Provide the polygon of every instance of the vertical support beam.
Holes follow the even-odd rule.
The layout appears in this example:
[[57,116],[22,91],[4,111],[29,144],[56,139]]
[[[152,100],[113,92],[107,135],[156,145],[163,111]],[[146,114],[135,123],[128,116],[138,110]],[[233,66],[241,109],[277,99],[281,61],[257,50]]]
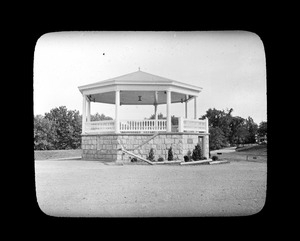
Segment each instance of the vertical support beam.
[[90,100],[87,100],[87,122],[90,122],[91,110],[91,104]]
[[206,124],[206,132],[209,133],[209,127],[208,118],[207,117],[205,118]]
[[187,116],[189,115],[187,115],[188,111],[188,100],[187,102],[188,98],[188,95],[186,95],[185,108],[185,117],[187,120]]
[[154,128],[156,132],[158,128],[158,126],[157,119],[158,121],[157,112],[157,105],[153,106],[155,107],[155,117]]
[[159,92],[155,91],[154,101],[155,113],[154,112],[155,116],[155,120],[157,120],[157,105],[158,97],[158,93]]
[[167,93],[167,132],[171,132],[171,91],[168,90]]
[[183,126],[184,122],[183,124],[183,118],[182,117],[178,117],[178,132],[183,132]]
[[82,114],[82,134],[86,133],[85,132],[86,115],[86,95],[83,94],[82,97],[83,95],[83,99]]
[[203,156],[207,158],[208,160],[209,158],[209,135],[205,135],[203,138],[203,147],[204,145],[203,152]]
[[120,92],[121,91],[117,90],[115,92],[115,133],[120,133],[119,114],[120,98]]
[[194,96],[194,119],[198,119],[197,106],[197,96]]

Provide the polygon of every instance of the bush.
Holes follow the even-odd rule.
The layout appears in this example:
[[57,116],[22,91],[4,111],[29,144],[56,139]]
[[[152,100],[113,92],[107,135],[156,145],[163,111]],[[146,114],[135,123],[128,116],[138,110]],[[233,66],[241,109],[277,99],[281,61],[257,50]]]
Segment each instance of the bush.
[[146,158],[150,161],[153,161],[154,159],[154,153],[153,148],[151,148],[149,154],[148,158]]
[[192,157],[191,154],[192,154],[190,150],[189,149],[187,153],[188,161],[191,161]]
[[168,161],[172,161],[173,160],[173,156],[172,147],[170,147],[168,151]]
[[137,158],[133,157],[132,159],[131,157],[131,162],[137,162]]
[[201,160],[203,160],[203,156],[201,147],[199,143],[195,146],[195,149],[193,150],[192,159],[196,161]]
[[188,156],[186,154],[184,157],[184,161],[187,162],[191,161],[190,160]]
[[164,160],[164,158],[163,157],[159,157],[157,161],[159,162],[163,162]]
[[218,160],[218,156],[212,156],[212,160],[214,161]]

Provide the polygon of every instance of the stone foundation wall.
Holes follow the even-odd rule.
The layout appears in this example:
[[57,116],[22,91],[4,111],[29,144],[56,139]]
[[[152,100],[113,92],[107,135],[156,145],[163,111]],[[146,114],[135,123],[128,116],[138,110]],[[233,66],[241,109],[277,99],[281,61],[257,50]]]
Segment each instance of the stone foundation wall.
[[[118,134],[96,135],[82,135],[82,158],[89,160],[114,161],[121,162],[130,162],[129,154],[125,154],[118,150],[121,146],[118,141],[123,145],[125,149],[144,158],[148,157],[150,149],[153,148],[155,160],[162,156],[167,161],[168,154],[168,150],[172,145],[173,155],[173,160],[183,160],[189,149],[192,152],[199,140],[199,134],[171,133],[163,133],[158,135],[136,150],[133,149],[144,142],[154,134]],[[208,156],[208,139],[204,141],[203,149],[204,147],[204,156]],[[204,139],[209,137],[207,135]]]

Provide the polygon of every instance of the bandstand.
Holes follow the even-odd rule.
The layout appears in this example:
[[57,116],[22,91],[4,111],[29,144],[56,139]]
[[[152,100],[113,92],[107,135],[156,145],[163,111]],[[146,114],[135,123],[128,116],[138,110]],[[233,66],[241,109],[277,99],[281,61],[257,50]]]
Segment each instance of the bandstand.
[[[148,73],[139,70],[132,73],[86,85],[78,87],[83,96],[82,117],[82,158],[88,160],[114,161],[117,162],[129,162],[128,154],[124,154],[121,150],[121,147],[143,158],[147,157],[151,148],[153,148],[155,159],[162,157],[166,160],[169,147],[172,147],[173,151],[174,160],[182,160],[189,150],[192,151],[197,143],[201,144],[204,157],[209,158],[209,146],[208,119],[198,120],[198,102],[197,100],[202,88]],[[153,105],[155,119],[132,120],[127,118],[122,120],[119,115],[120,106],[125,105]],[[114,105],[115,111],[115,119],[111,120],[95,121],[91,121],[90,117],[91,103],[104,103]],[[178,124],[172,126],[171,117],[172,103],[182,103],[184,109],[183,116],[178,117]],[[157,110],[157,105],[166,105],[166,119],[158,119]],[[188,101],[194,101],[193,119],[188,119]]]

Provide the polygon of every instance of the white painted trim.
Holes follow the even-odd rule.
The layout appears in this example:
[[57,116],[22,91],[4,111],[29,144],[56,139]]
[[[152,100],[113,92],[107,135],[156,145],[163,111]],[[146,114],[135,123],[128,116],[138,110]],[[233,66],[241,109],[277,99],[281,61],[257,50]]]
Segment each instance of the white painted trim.
[[152,81],[154,82],[136,81],[116,81],[108,81],[103,84],[103,83],[92,84],[78,87],[81,92],[87,95],[90,94],[102,93],[111,91],[120,90],[128,90],[137,91],[141,90],[148,91],[158,91],[169,90],[173,92],[176,92],[189,95],[196,95],[200,93],[202,89],[201,87],[194,86],[175,81],[158,82]]
[[171,91],[168,90],[167,93],[167,111],[166,109],[167,115],[167,132],[171,132]]
[[83,98],[82,113],[82,134],[86,133],[85,132],[86,115],[86,95],[83,94],[82,96]]
[[118,90],[116,90],[115,95],[115,133],[120,133],[119,115],[120,99],[120,91]]
[[90,100],[87,100],[87,121],[89,122],[91,118],[90,119],[91,115],[91,104]]
[[194,119],[196,119],[197,121],[198,117],[198,113],[197,109],[198,105],[197,100],[198,100],[197,96],[194,96]]
[[80,90],[83,94],[88,95],[93,94],[97,94],[109,92],[116,91],[117,89],[117,87],[115,86],[106,86],[108,87],[99,88],[101,87],[88,89],[82,90]]
[[188,95],[186,95],[185,108],[185,117],[187,120],[188,114]]

